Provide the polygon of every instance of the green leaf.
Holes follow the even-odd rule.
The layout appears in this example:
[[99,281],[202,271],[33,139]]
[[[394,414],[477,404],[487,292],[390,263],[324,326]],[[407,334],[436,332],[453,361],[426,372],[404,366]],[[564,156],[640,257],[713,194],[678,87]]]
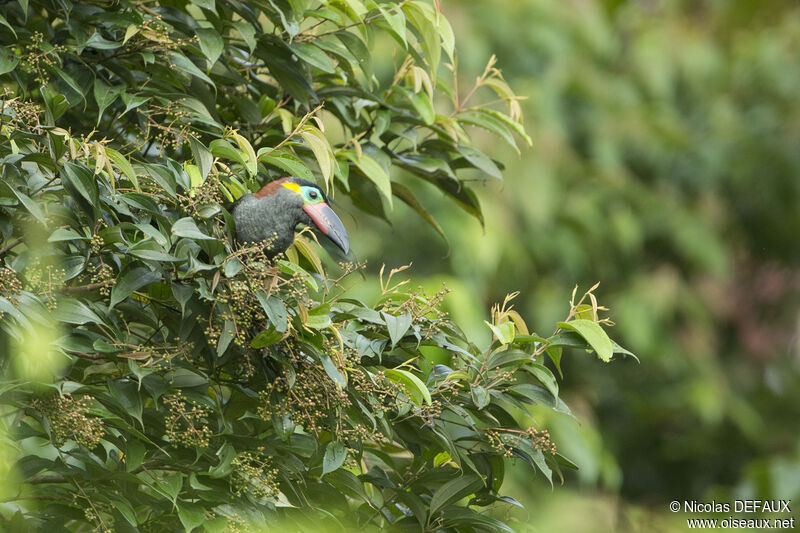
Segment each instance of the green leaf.
[[388,208],[391,210],[392,206],[392,188],[389,174],[386,171],[375,159],[366,154],[362,154],[360,158],[355,152],[349,150],[345,150],[340,152],[342,156],[354,163],[364,176],[375,184],[378,191],[385,200]]
[[165,193],[173,199],[177,199],[176,188],[177,185],[175,176],[169,168],[163,165],[155,164],[146,164],[144,165],[150,177],[163,189]]
[[257,291],[255,294],[266,314],[270,322],[279,333],[286,333],[288,326],[287,312],[284,303],[280,299],[273,295],[268,295],[262,291]]
[[430,392],[423,382],[416,376],[410,372],[405,370],[393,368],[384,370],[385,375],[392,381],[402,384],[406,389],[415,403],[421,406],[425,402],[431,405],[432,401]]
[[233,320],[225,320],[220,336],[217,342],[216,351],[218,357],[222,357],[228,349],[236,334],[235,324]]
[[324,72],[332,74],[336,70],[332,61],[328,55],[318,47],[310,43],[302,42],[295,42],[290,45],[292,52],[296,54],[300,59]]
[[193,158],[199,169],[203,180],[205,180],[211,170],[213,162],[213,156],[206,146],[201,143],[196,137],[190,135],[189,140]]
[[278,265],[283,272],[295,274],[299,276],[311,290],[316,291],[319,289],[319,284],[316,278],[303,268],[295,263],[290,261],[282,260],[278,260]]
[[292,246],[300,255],[306,258],[315,272],[324,275],[324,270],[319,256],[315,251],[308,240],[299,235],[297,235]]
[[[194,189],[201,186],[204,181],[199,168],[195,165],[185,162],[184,165],[184,170],[189,177],[190,188]],[[190,193],[190,197],[196,193],[192,190]]]
[[490,404],[491,397],[489,393],[484,387],[475,385],[477,386],[472,386],[470,390],[471,396],[475,405],[479,410],[483,408]]
[[495,163],[487,156],[475,148],[465,145],[459,145],[456,150],[475,167],[491,177],[498,179],[502,179],[502,173]]
[[481,489],[484,485],[483,479],[473,474],[465,474],[445,483],[434,493],[431,499],[429,509],[429,520],[441,509]]
[[233,133],[232,136],[237,143],[240,149],[245,156],[244,163],[247,170],[251,177],[255,176],[257,172],[258,159],[252,146],[248,140],[238,133]]
[[52,70],[56,72],[60,79],[82,99],[85,103],[85,95],[82,87],[76,82],[74,78],[56,66],[51,66]]
[[363,41],[356,34],[346,31],[341,31],[336,33],[336,37],[340,40],[356,59],[366,78],[366,82],[369,87],[373,76],[372,61],[372,55]]
[[331,325],[330,312],[330,304],[322,304],[320,305],[308,310],[307,319],[304,325],[314,329],[323,329],[328,327]]
[[15,69],[19,62],[19,58],[11,52],[4,48],[0,48],[0,75],[7,74]]
[[73,298],[59,298],[57,306],[54,312],[54,318],[62,322],[78,325],[89,323],[103,324],[102,320],[87,306],[83,303]]
[[182,54],[178,52],[171,52],[169,57],[173,65],[179,70],[187,74],[198,78],[204,81],[213,87],[215,86],[212,80],[195,65],[192,61]]
[[532,361],[531,354],[515,349],[509,349],[494,353],[490,356],[487,362],[487,368],[490,369],[513,365],[518,365]]
[[127,112],[140,106],[151,99],[147,97],[135,95],[131,95],[123,90],[121,93],[121,98],[126,107],[121,116],[126,114]]
[[287,172],[289,175],[299,177],[311,181],[315,181],[314,175],[302,160],[296,156],[282,149],[271,151],[267,148],[261,148],[258,152],[258,160],[276,167]]
[[432,125],[434,122],[436,117],[433,103],[425,91],[420,91],[420,92],[408,94],[409,99],[422,120],[428,125]]
[[15,30],[9,23],[5,17],[1,14],[0,15],[0,25],[6,26],[14,35],[15,38],[19,38],[18,37]]
[[174,223],[171,229],[171,233],[175,236],[198,240],[216,240],[215,238],[205,234],[200,231],[195,222],[191,217],[184,217]]
[[406,18],[398,5],[378,4],[376,6],[381,13],[384,19],[387,23],[394,37],[406,47],[407,47],[406,29]]
[[190,532],[197,527],[203,524],[206,519],[204,506],[199,504],[181,502],[177,504],[178,516],[186,532]]
[[436,26],[436,14],[433,7],[418,0],[413,0],[403,4],[403,9],[412,25],[417,29],[422,38],[421,44],[423,49],[427,56],[427,62],[432,73],[437,73],[441,57],[441,38],[438,30]]
[[30,213],[42,224],[46,226],[47,222],[45,215],[41,208],[37,202],[14,187],[11,187],[10,190]]
[[224,49],[224,41],[217,31],[212,28],[198,28],[195,30],[199,41],[200,48],[208,62],[209,68],[217,61]]
[[139,258],[159,262],[183,262],[184,260],[163,251],[157,243],[152,239],[149,238],[135,243],[127,249],[128,253]]
[[295,429],[296,425],[289,415],[286,413],[273,414],[272,419],[273,427],[280,438],[285,442],[289,440]]
[[[47,86],[41,86],[40,91],[44,98],[44,102],[46,111],[46,120],[48,125],[55,125],[55,121],[57,120],[71,107],[69,102],[63,94],[54,92]],[[57,136],[62,138],[62,142],[66,147],[66,140],[61,136]],[[0,56],[2,53],[0,50]],[[58,159],[56,156],[54,159]]]
[[236,451],[229,442],[224,442],[218,451],[216,452],[216,456],[220,459],[218,464],[209,469],[209,475],[213,478],[220,478],[227,477],[232,472],[232,462],[236,455]]
[[335,365],[329,356],[324,353],[318,353],[318,357],[326,373],[336,385],[343,388],[347,386],[347,380],[346,378]]
[[123,412],[135,418],[142,425],[142,417],[143,407],[137,384],[132,381],[127,380],[123,381],[114,380],[108,382],[108,389],[112,396],[117,402]]
[[96,125],[99,125],[105,110],[108,106],[116,100],[120,92],[120,88],[111,87],[99,79],[96,79],[94,84],[93,93],[98,106],[98,112]]
[[280,341],[283,335],[274,328],[270,328],[269,330],[263,331],[256,335],[251,342],[251,347],[258,349],[270,346]]
[[407,312],[400,315],[396,316],[384,312],[380,312],[386,323],[390,338],[393,347],[400,341],[412,325],[412,318],[411,314]]
[[191,0],[191,3],[209,11],[216,13],[215,0]]
[[140,191],[137,175],[129,161],[119,152],[109,147],[105,147],[105,152],[108,157],[118,168],[122,173],[133,185],[136,191]]
[[159,492],[167,497],[174,505],[182,487],[185,474],[175,473],[166,475],[160,480],[155,480],[155,489]]
[[58,228],[49,236],[47,242],[60,242],[74,240],[87,240],[87,238],[82,236],[72,229]]
[[330,186],[333,175],[333,159],[331,147],[322,132],[313,126],[307,125],[298,133],[309,146],[314,154],[326,185]]
[[532,146],[533,142],[530,136],[525,131],[524,126],[520,123],[510,118],[509,116],[492,109],[486,108],[480,108],[475,110],[475,111],[489,116],[503,123],[512,129],[518,135],[523,138],[528,146]]
[[554,398],[558,398],[559,388],[555,377],[549,369],[538,363],[530,363],[532,364],[523,365],[521,368],[530,373],[540,382],[544,385]]
[[442,47],[448,55],[451,62],[454,60],[454,55],[455,37],[451,26],[447,18],[439,14],[435,19],[437,31],[441,39]]
[[547,356],[548,355],[562,378],[563,380],[563,375],[560,364],[561,359],[562,355],[562,348],[558,346],[551,346],[546,349]]
[[574,331],[580,335],[594,350],[602,361],[609,362],[613,354],[613,345],[611,340],[599,324],[593,321],[585,319],[578,319],[567,322],[559,322],[558,327]]
[[99,191],[92,171],[83,165],[69,161],[65,163],[61,175],[62,181],[70,190],[75,192],[87,201],[90,205],[94,207],[98,205]]
[[135,527],[137,524],[135,513],[133,509],[128,502],[122,499],[120,495],[114,495],[116,496],[110,499],[112,504],[120,513],[130,525]]
[[519,151],[515,141],[509,130],[509,126],[505,122],[494,117],[476,110],[470,110],[458,114],[454,117],[460,122],[473,125],[483,129],[499,137],[505,141],[516,150]]
[[508,320],[498,325],[494,325],[485,320],[484,322],[492,331],[495,337],[504,345],[510,344],[514,341],[515,333],[514,323]]
[[214,120],[207,107],[199,100],[195,98],[187,96],[184,96],[179,102],[182,108],[190,112],[190,117],[210,125],[222,131],[223,126]]
[[245,155],[242,151],[238,150],[225,140],[221,139],[216,139],[210,142],[209,149],[214,156],[238,162],[244,167],[247,168],[250,163],[247,160]]
[[[243,20],[232,21],[233,27],[238,31],[246,45],[248,46],[250,52],[252,53],[256,46],[256,40],[255,38],[256,30],[251,23]],[[207,0],[210,1],[214,0]]]
[[372,503],[364,488],[364,484],[351,472],[345,469],[340,468],[326,474],[324,480],[351,498],[359,498],[371,505]]
[[146,450],[142,442],[136,439],[130,439],[127,443],[125,457],[126,470],[129,472],[136,470],[141,464],[145,456]]
[[123,301],[135,291],[147,285],[161,280],[161,273],[151,271],[145,268],[136,268],[119,277],[112,289],[110,295],[109,310],[117,304]]
[[323,475],[334,471],[338,469],[343,465],[347,455],[347,449],[343,443],[337,441],[335,442],[330,442],[327,447],[323,459]]

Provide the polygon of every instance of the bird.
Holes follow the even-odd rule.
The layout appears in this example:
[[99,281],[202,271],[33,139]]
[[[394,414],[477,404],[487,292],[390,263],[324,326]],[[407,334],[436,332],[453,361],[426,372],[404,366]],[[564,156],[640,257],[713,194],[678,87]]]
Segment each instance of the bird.
[[272,181],[256,192],[243,195],[231,206],[231,214],[235,223],[237,241],[244,243],[267,241],[265,252],[271,258],[289,248],[294,241],[296,227],[301,224],[318,229],[346,255],[349,251],[349,237],[342,222],[329,205],[327,197],[320,187],[311,181],[299,177],[289,176]]

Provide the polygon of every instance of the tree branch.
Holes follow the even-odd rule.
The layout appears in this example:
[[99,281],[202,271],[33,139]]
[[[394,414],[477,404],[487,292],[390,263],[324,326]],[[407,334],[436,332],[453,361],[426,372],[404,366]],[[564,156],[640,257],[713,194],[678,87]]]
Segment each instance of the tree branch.
[[94,290],[112,285],[114,282],[114,280],[106,280],[106,281],[94,283],[86,285],[78,286],[65,286],[59,289],[59,292],[70,294],[79,292],[88,291]]
[[23,241],[23,240],[22,236],[18,238],[11,241],[6,245],[2,248],[0,250],[0,257],[2,257],[12,249],[18,245]]

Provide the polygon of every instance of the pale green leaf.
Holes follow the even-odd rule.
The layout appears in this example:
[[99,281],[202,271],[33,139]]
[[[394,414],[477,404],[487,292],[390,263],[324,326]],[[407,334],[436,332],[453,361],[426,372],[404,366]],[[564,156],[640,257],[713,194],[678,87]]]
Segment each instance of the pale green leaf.
[[560,328],[572,330],[579,334],[595,351],[600,359],[605,362],[610,361],[613,354],[613,345],[611,340],[601,326],[594,321],[583,319],[579,319],[566,322],[558,322]]

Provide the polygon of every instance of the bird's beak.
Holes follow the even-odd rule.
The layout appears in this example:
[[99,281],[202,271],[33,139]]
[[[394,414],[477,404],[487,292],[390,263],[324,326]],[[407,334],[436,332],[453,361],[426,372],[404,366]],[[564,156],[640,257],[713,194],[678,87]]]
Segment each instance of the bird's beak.
[[339,218],[326,202],[304,205],[303,209],[308,215],[320,231],[324,234],[346,254],[349,252],[349,238],[344,226]]

